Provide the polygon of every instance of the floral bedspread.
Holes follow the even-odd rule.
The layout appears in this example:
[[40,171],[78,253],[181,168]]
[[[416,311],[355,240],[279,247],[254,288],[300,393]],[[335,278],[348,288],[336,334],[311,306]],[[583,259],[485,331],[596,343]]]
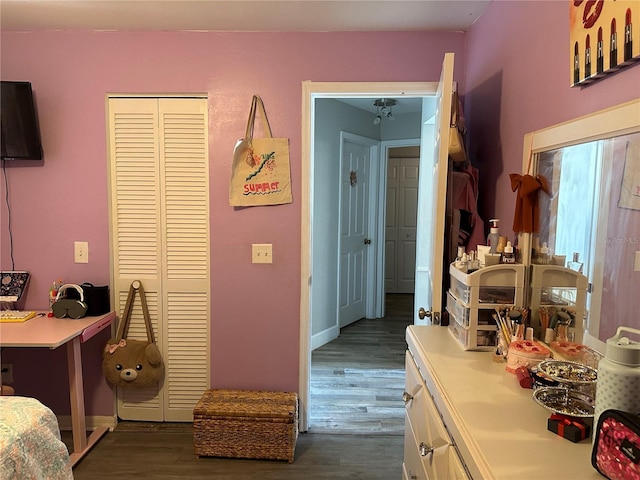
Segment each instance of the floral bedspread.
[[50,480],[73,479],[67,447],[61,440],[57,418],[50,409],[35,399],[17,396],[0,396],[0,478],[4,480],[43,479]]

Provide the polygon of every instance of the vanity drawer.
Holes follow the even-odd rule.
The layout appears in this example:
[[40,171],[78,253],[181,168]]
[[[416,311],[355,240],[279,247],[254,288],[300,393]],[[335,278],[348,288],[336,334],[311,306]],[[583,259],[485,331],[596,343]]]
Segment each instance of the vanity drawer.
[[[423,381],[410,353],[406,353],[406,386],[405,405],[406,411],[405,442],[405,462],[410,472],[419,478],[438,479],[449,478],[450,456],[456,452],[451,447],[451,440],[427,388]],[[417,474],[418,469],[421,473]]]
[[447,296],[446,308],[449,313],[455,317],[456,321],[464,327],[469,327],[469,321],[470,309],[465,306],[463,302],[459,301],[449,290]]
[[456,449],[452,447],[449,452],[449,460],[448,473],[447,480],[471,480],[471,477],[468,475],[463,463]]

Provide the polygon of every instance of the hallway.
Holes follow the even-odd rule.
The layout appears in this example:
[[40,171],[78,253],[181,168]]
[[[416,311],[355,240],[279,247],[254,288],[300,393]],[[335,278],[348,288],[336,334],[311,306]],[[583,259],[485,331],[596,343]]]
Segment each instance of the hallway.
[[339,337],[312,352],[309,433],[381,434],[404,435],[404,405],[402,401],[404,386],[404,357],[406,349],[405,328],[412,323],[413,294],[387,294],[386,299],[385,317],[381,319],[362,319],[342,329]]

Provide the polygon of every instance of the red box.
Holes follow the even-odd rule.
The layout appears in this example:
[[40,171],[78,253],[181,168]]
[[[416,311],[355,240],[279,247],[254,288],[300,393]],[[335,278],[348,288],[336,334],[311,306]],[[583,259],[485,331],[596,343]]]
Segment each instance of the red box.
[[573,442],[576,443],[589,437],[591,433],[591,426],[578,418],[557,414],[553,414],[548,420],[548,430]]

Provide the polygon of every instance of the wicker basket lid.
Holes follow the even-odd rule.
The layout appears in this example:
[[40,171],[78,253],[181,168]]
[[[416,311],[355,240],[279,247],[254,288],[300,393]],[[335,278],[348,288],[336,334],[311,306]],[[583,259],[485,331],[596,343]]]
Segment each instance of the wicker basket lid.
[[261,419],[273,419],[277,418],[286,419],[293,418],[297,411],[297,393],[261,391],[227,390],[207,390],[194,409],[194,416],[217,417],[239,417]]

